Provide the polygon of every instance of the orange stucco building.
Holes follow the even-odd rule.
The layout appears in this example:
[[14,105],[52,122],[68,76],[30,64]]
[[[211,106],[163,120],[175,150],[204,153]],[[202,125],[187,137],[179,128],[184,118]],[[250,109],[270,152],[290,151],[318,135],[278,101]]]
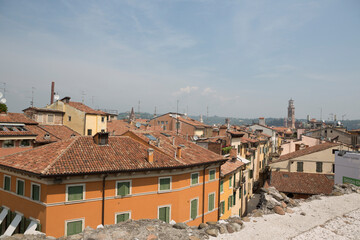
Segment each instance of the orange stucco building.
[[88,226],[95,228],[100,224],[106,225],[129,219],[158,218],[168,222],[172,220],[185,223],[194,226],[207,221],[217,221],[219,216],[218,205],[220,170],[221,166],[226,160],[221,156],[200,147],[178,136],[158,132],[148,133],[136,133],[128,132],[122,137],[109,137],[107,133],[100,133],[94,136],[79,136],[66,140],[32,149],[26,152],[0,158],[0,204],[2,212],[8,212],[3,220],[0,213],[1,234],[8,233],[9,225],[15,225],[17,219],[16,229],[12,233],[23,232],[29,229],[32,223],[36,223],[37,229],[51,236],[58,237],[78,233]]

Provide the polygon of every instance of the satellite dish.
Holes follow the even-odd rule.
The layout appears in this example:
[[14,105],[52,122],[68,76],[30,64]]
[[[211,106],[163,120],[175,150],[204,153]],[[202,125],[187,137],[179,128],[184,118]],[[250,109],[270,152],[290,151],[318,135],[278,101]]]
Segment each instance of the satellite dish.
[[56,94],[54,97],[54,98],[56,101],[59,100],[60,96]]
[[196,142],[199,138],[199,137],[195,135],[193,138]]
[[4,98],[3,97],[0,101],[1,103],[5,104],[6,103],[6,99]]
[[140,122],[136,122],[135,126],[138,128],[142,127],[141,126],[141,123]]
[[0,93],[0,98],[4,97],[3,96],[3,93],[1,91]]

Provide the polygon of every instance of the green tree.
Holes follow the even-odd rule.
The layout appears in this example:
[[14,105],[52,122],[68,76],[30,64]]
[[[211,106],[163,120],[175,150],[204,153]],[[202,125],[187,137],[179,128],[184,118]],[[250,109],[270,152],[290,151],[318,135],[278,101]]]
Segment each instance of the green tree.
[[7,105],[2,103],[0,103],[0,112],[5,112],[6,113],[8,109],[7,110]]

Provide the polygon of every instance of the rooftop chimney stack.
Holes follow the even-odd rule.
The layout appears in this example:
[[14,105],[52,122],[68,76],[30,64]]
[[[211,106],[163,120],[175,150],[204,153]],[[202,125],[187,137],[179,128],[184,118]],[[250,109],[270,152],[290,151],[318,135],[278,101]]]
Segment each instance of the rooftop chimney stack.
[[52,82],[51,87],[51,99],[50,104],[53,104],[54,100],[54,96],[55,92],[54,94],[54,88],[55,84],[56,83]]
[[177,153],[176,154],[178,158],[181,158],[181,155],[182,147],[178,146],[177,149]]
[[154,150],[152,148],[148,148],[150,149],[147,149],[147,160],[149,163],[153,163],[154,157],[153,156]]
[[259,117],[259,125],[261,125],[266,126],[265,122],[265,118],[263,117]]

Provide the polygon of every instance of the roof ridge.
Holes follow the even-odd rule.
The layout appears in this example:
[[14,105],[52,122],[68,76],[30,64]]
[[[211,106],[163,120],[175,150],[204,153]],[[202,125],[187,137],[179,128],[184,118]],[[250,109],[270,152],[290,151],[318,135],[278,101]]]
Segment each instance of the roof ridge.
[[[64,155],[67,151],[79,138],[80,137],[76,137],[73,139],[70,138],[70,140],[74,140],[63,150],[62,151],[46,168],[40,173],[45,175],[48,170],[56,163],[58,159]],[[64,141],[66,141],[65,139]],[[63,142],[62,140],[61,142]]]
[[37,126],[39,127],[50,135],[52,135],[56,138],[60,140],[63,140],[61,139],[54,134],[50,132],[46,129],[45,129],[40,125]]

